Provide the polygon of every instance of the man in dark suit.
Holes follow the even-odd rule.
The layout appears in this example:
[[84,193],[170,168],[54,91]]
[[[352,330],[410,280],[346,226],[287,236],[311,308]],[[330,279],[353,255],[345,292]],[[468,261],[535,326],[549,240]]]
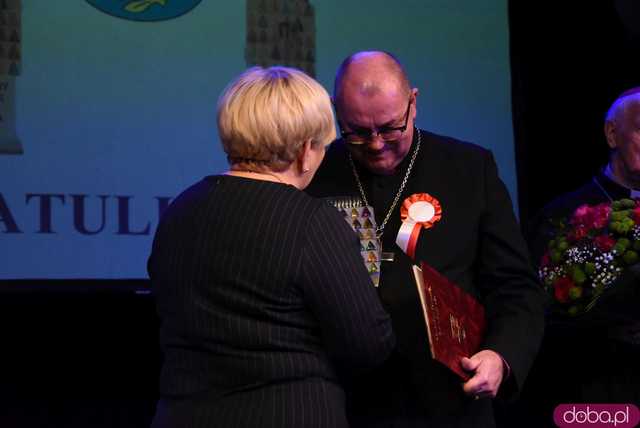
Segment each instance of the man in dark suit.
[[[494,427],[492,399],[499,395],[509,396],[520,389],[536,353],[543,333],[543,297],[530,266],[526,248],[519,231],[506,188],[498,177],[495,163],[490,152],[477,146],[415,128],[417,88],[411,88],[405,72],[395,57],[385,52],[360,52],[346,59],[338,71],[335,84],[334,102],[343,138],[332,145],[308,192],[316,196],[357,196],[373,207],[384,253],[381,269],[380,296],[392,318],[398,341],[398,351],[383,370],[358,380],[351,389],[350,422],[354,427],[425,427]],[[411,271],[412,260],[395,244],[401,224],[400,204],[413,194],[443,208],[441,219],[421,231],[415,250],[415,259],[426,262],[467,291],[481,300],[486,310],[488,329],[481,351],[459,362],[473,376],[465,384],[451,371],[431,359],[425,325]]]
[[[640,322],[638,308],[640,297],[638,282],[640,264],[627,268],[614,287],[609,287],[590,312],[569,322],[557,322],[551,321],[537,365],[541,375],[532,386],[532,391],[543,390],[548,382],[561,376],[565,380],[542,400],[537,400],[536,409],[544,408],[549,413],[558,403],[566,402],[631,403],[640,404],[640,369],[638,365],[640,354]],[[628,90],[619,95],[609,108],[604,121],[604,136],[610,149],[609,161],[581,187],[571,192],[560,196],[545,206],[536,216],[530,224],[528,239],[535,262],[539,263],[548,248],[548,243],[557,236],[557,221],[565,221],[582,205],[609,204],[616,200],[627,198],[640,199],[640,86]]]
[[538,262],[546,249],[546,245],[553,237],[554,231],[550,220],[565,218],[573,213],[582,204],[595,205],[602,203],[609,203],[621,198],[640,198],[640,86],[628,90],[619,95],[610,107],[605,117],[604,130],[604,135],[610,150],[609,162],[596,173],[590,180],[577,190],[560,196],[545,206],[536,216],[530,224],[530,245],[534,261]]

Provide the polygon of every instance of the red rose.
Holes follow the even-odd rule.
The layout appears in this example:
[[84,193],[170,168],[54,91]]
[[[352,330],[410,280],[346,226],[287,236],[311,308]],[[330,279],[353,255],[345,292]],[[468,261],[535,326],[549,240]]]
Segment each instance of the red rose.
[[590,207],[586,204],[585,204],[578,207],[575,211],[570,221],[570,223],[574,225],[579,227],[584,226],[589,222],[590,212]]
[[605,227],[608,223],[609,217],[611,210],[610,204],[604,203],[596,206],[592,208],[591,214],[592,214],[590,227],[599,229]]
[[564,303],[569,300],[569,290],[576,285],[571,278],[565,276],[560,278],[553,283],[554,289],[554,296],[559,302]]
[[632,217],[636,224],[640,223],[640,204],[633,209],[632,216]]
[[570,221],[570,223],[578,228],[584,228],[586,233],[587,232],[592,229],[600,229],[604,227],[608,224],[609,216],[611,209],[608,203],[604,203],[591,207],[585,204],[576,209]]
[[573,230],[570,231],[568,235],[568,239],[571,241],[577,241],[587,236],[588,232],[586,228],[582,226],[578,226]]
[[614,246],[616,242],[617,241],[610,236],[608,235],[600,235],[600,236],[595,237],[594,242],[598,249],[599,249],[604,252],[609,252]]
[[541,259],[541,261],[540,263],[542,267],[545,267],[550,265],[551,260],[548,252],[545,252]]

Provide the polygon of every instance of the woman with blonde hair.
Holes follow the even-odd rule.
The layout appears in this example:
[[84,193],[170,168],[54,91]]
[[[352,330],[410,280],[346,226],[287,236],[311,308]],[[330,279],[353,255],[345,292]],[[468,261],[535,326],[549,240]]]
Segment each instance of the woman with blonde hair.
[[340,384],[342,376],[381,364],[392,351],[395,340],[388,315],[384,312],[359,254],[359,240],[335,208],[302,192],[315,173],[324,156],[325,147],[335,138],[335,125],[329,95],[316,81],[298,70],[283,67],[255,68],[245,71],[226,88],[218,103],[218,131],[231,168],[226,174],[208,176],[179,195],[164,214],[157,231],[148,265],[161,323],[160,339],[164,355],[160,384],[161,396],[152,427],[347,427],[343,390]]

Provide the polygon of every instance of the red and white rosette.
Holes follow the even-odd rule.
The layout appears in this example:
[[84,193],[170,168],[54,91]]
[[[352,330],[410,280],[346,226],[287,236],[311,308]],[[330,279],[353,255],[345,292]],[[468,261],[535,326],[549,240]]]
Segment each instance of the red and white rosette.
[[412,259],[414,259],[416,245],[421,230],[431,228],[442,216],[442,209],[438,200],[427,193],[414,194],[405,199],[400,209],[401,218],[403,222],[399,230],[396,240],[397,245]]

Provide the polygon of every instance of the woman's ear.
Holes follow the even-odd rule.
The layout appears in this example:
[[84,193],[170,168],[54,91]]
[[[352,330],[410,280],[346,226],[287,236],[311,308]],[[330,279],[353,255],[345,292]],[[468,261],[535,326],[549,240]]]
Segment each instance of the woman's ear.
[[307,173],[310,169],[310,164],[312,157],[312,140],[308,138],[303,144],[299,153],[298,157],[298,161],[299,169],[302,174]]

